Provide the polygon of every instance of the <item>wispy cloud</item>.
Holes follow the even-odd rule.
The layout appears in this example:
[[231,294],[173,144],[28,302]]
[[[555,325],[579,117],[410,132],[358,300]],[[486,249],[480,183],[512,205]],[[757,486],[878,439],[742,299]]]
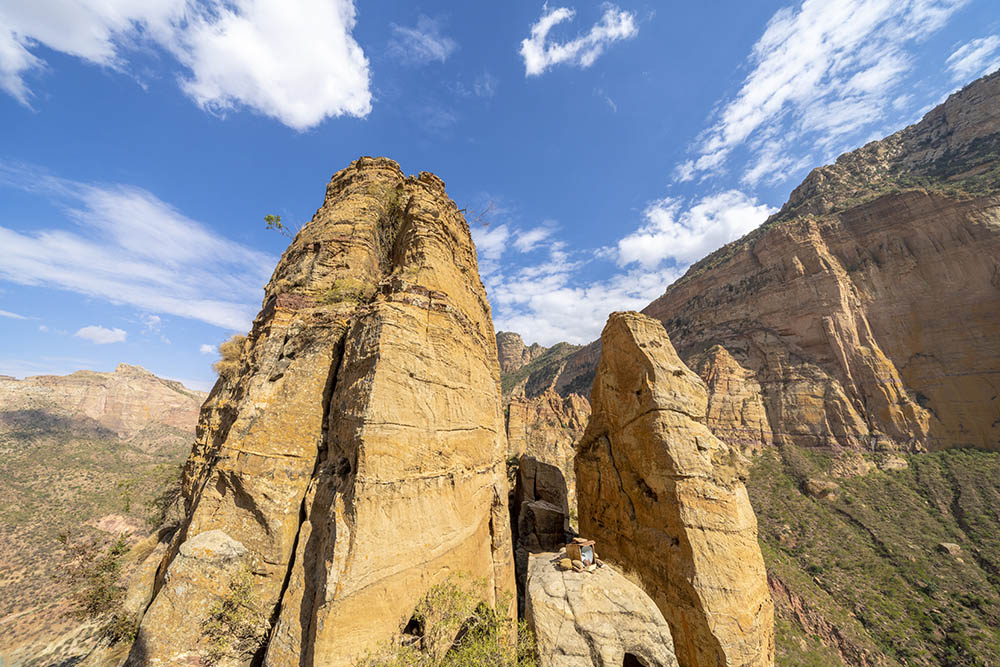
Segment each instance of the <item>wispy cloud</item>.
[[12,312],[4,310],[0,310],[0,317],[18,320],[23,320],[30,319],[25,316]]
[[98,186],[61,179],[29,166],[0,163],[0,185],[24,189],[49,199],[65,211],[66,220],[73,225],[72,230],[55,228],[24,233],[0,226],[0,279],[19,284],[46,286],[66,290],[120,304],[130,304],[149,314],[166,314],[195,319],[230,330],[247,330],[260,299],[260,291],[277,259],[221,237],[144,190],[124,185]]
[[617,242],[617,256],[619,265],[624,266],[635,263],[647,269],[655,268],[668,259],[679,265],[689,265],[725,244],[744,235],[758,226],[776,210],[737,190],[731,190],[704,197],[688,207],[681,199],[668,198],[655,202],[644,211],[646,224]]
[[127,337],[127,332],[119,328],[108,328],[98,325],[92,325],[81,328],[73,335],[96,344],[108,344],[121,342],[125,342]]
[[825,153],[845,139],[856,138],[884,119],[886,109],[900,98],[900,86],[911,67],[912,56],[907,49],[939,29],[968,0],[806,0],[797,7],[781,9],[772,17],[749,57],[749,72],[735,98],[722,105],[710,126],[695,144],[696,156],[677,166],[674,176],[681,181],[721,172],[732,151],[744,146],[749,153],[741,180],[746,184],[781,181],[799,164],[809,160],[811,149]]
[[584,68],[591,66],[610,44],[637,36],[638,30],[635,15],[612,5],[606,5],[601,19],[585,34],[567,42],[559,42],[549,39],[549,34],[558,24],[572,20],[575,16],[575,9],[564,7],[551,9],[545,4],[541,18],[530,28],[530,36],[522,41],[520,52],[524,61],[526,76],[538,76],[557,64],[573,65]]
[[244,106],[301,131],[336,115],[366,116],[371,108],[368,61],[352,34],[356,20],[353,0],[302,0],[292,3],[279,0],[158,0],[138,3],[133,0],[82,0],[70,3],[54,0],[5,4],[0,32],[0,87],[24,105],[31,105],[32,94],[25,77],[42,71],[47,64],[37,53],[39,45],[115,70],[127,71],[131,54],[141,47],[153,45],[172,55],[189,73],[180,79],[182,90],[203,109],[218,114]]
[[1000,67],[1000,36],[992,35],[982,38],[974,39],[955,50],[946,61],[947,68],[951,72],[953,81],[966,81],[985,75]]
[[419,65],[436,61],[442,63],[458,48],[457,42],[451,38],[441,34],[442,20],[420,15],[414,28],[392,24],[393,38],[389,45],[389,53],[404,63]]
[[[496,329],[519,331],[526,339],[548,345],[562,340],[582,344],[598,337],[610,311],[643,308],[686,271],[689,264],[760,225],[773,210],[739,191],[727,191],[693,201],[670,199],[654,202],[644,212],[644,224],[609,248],[573,252],[555,236],[556,226],[552,221],[536,227],[518,228],[511,223],[474,231],[483,278],[494,310]],[[609,276],[596,280],[585,277],[603,272],[595,263],[615,261]]]

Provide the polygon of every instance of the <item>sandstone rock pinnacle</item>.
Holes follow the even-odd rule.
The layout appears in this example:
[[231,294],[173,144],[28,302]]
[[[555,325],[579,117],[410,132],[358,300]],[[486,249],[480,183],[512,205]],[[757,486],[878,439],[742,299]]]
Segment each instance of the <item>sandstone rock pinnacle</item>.
[[613,313],[601,335],[602,351],[592,391],[593,414],[578,449],[576,472],[581,534],[596,540],[600,556],[636,573],[670,625],[678,661],[683,667],[722,665],[771,665],[774,657],[773,607],[757,537],[756,520],[741,478],[743,459],[738,452],[712,435],[705,423],[708,398],[704,382],[679,359],[661,323],[638,313]]
[[[265,665],[351,665],[401,632],[427,590],[455,571],[488,580],[489,604],[510,599],[514,588],[505,473],[505,438],[499,393],[499,371],[493,326],[468,226],[434,174],[405,178],[395,161],[363,157],[333,176],[322,207],[288,247],[266,289],[263,307],[244,343],[237,373],[219,380],[202,411],[197,441],[186,466],[184,489],[187,515],[162,565],[155,597],[144,618],[131,657],[133,664],[165,664],[204,655],[203,629],[212,599],[221,596],[231,572],[217,568],[210,587],[190,571],[199,561],[177,556],[197,536],[218,529],[247,552],[239,557],[253,573],[253,591],[274,621],[255,652]],[[179,581],[203,604],[190,609],[169,605]],[[174,576],[182,562],[186,576]],[[169,626],[169,637],[154,631]]]

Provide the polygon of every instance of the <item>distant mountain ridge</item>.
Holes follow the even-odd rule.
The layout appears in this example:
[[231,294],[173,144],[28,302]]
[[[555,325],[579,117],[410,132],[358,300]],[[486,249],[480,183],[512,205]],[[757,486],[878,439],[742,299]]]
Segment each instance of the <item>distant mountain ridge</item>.
[[7,376],[0,376],[0,413],[21,410],[41,410],[66,417],[86,417],[123,438],[131,437],[153,424],[190,431],[192,435],[201,403],[206,399],[207,393],[189,389],[179,382],[161,378],[141,367],[122,363],[111,373],[82,370],[65,376],[45,375],[27,377],[22,380]]
[[132,533],[134,541],[148,532],[149,503],[178,479],[179,466],[193,444],[198,413],[206,394],[159,377],[140,367],[120,363],[114,372],[79,371],[65,376],[43,375],[19,379],[0,375],[0,664],[27,665],[74,664],[94,646],[93,626],[69,616],[69,585],[55,577],[64,567],[64,549],[55,538],[63,532],[75,540],[108,540],[123,531]]

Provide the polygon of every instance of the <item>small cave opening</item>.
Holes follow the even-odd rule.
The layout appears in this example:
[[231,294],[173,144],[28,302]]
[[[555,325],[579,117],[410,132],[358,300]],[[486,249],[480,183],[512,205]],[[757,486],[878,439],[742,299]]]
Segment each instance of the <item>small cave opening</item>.
[[404,627],[402,633],[404,645],[413,645],[419,643],[425,633],[425,629],[422,621],[414,614]]
[[631,653],[626,653],[623,660],[623,667],[646,667],[643,662],[642,663],[638,657]]

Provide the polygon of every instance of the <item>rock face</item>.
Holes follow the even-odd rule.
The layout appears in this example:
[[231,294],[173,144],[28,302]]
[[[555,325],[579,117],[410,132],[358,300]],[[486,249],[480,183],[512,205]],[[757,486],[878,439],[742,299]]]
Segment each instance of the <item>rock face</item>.
[[566,483],[568,509],[575,515],[576,505],[575,474],[573,469],[574,447],[584,431],[590,415],[590,406],[588,401],[580,395],[573,394],[563,397],[550,389],[539,396],[532,398],[521,397],[512,399],[508,406],[507,425],[508,455],[520,457],[528,456],[547,464],[556,466],[562,473]]
[[62,417],[90,419],[122,438],[128,438],[149,427],[161,425],[190,432],[206,394],[186,388],[181,383],[160,378],[140,367],[120,363],[113,373],[78,371],[66,376],[34,376],[20,380],[0,375],[0,412],[12,412],[25,410],[39,410]]
[[643,312],[664,322],[683,359],[721,344],[741,366],[755,374],[775,440],[807,446],[918,450],[965,446],[989,449],[1000,448],[1000,397],[994,387],[1000,368],[1000,179],[1000,73],[995,73],[955,94],[916,125],[839,158],[834,165],[817,169],[793,192],[786,206],[760,229],[701,261]]
[[[258,655],[266,665],[350,665],[401,631],[427,590],[454,571],[489,580],[490,605],[514,589],[504,461],[506,447],[499,396],[499,370],[492,322],[467,225],[434,174],[405,178],[394,161],[364,157],[333,176],[323,206],[287,249],[266,289],[263,306],[243,347],[239,372],[218,382],[202,411],[197,440],[186,467],[184,490],[187,515],[162,565],[157,591],[132,650],[132,663],[167,664],[204,647],[184,640],[198,635],[205,614],[159,602],[177,597],[180,579],[190,596],[218,597],[231,573],[217,567],[210,586],[193,575],[175,576],[179,568],[198,567],[177,555],[201,535],[217,529],[246,550],[245,560],[253,570],[255,594],[276,621]],[[172,627],[172,637],[155,631]]]
[[708,398],[704,382],[679,359],[661,323],[638,313],[613,313],[602,334],[602,353],[592,391],[593,413],[578,450],[576,465],[581,534],[595,540],[601,556],[636,572],[671,626],[678,661],[683,666],[734,665],[771,665],[774,658],[773,610],[757,536],[756,520],[741,478],[744,457],[711,434],[705,423]]
[[[957,91],[913,126],[840,157],[834,164],[816,169],[791,194],[786,205],[759,228],[695,264],[642,312],[663,322],[680,356],[707,379],[713,399],[708,424],[718,436],[745,449],[758,446],[744,437],[766,422],[775,443],[842,450],[917,451],[962,447],[1000,450],[1000,394],[994,389],[1000,361],[1000,239],[1000,71]],[[545,379],[561,394],[578,391],[593,377],[599,346],[596,342],[571,355]],[[752,401],[736,405],[710,388],[720,381]],[[758,418],[754,385],[759,385],[763,412]],[[715,371],[703,365],[713,357],[724,365]],[[721,345],[731,362],[710,351]]]
[[761,394],[761,389],[752,372],[744,368],[719,344],[688,360],[688,365],[699,374],[705,383],[708,391],[708,404],[706,416],[706,424],[715,436],[747,455],[757,454],[773,443],[772,433]]
[[[552,552],[531,555],[527,583],[527,620],[535,635],[539,654],[539,667],[579,667],[583,665],[598,667],[619,667],[632,664],[648,667],[672,667],[676,665],[670,629],[656,605],[641,589],[608,565],[589,574],[561,570],[556,563],[558,556]],[[633,662],[626,661],[629,654]]]
[[529,346],[525,345],[521,336],[513,332],[497,332],[496,341],[501,372],[505,374],[514,372],[526,365],[544,353],[547,349],[536,343]]

